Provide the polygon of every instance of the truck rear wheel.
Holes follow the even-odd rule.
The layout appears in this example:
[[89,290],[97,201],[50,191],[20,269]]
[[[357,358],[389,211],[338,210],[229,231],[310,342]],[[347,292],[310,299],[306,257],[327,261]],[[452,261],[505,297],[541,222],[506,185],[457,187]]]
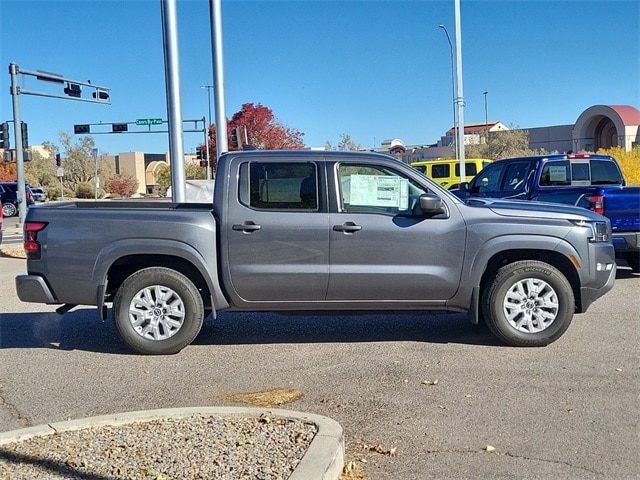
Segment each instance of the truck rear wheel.
[[161,267],[151,267],[140,270],[128,277],[119,288],[113,303],[113,313],[116,326],[122,339],[130,348],[139,353],[152,355],[177,353],[192,342],[201,330],[204,318],[203,302],[197,288],[186,276],[172,269]]
[[561,272],[552,266],[540,261],[518,261],[500,268],[490,281],[483,293],[482,305],[484,319],[489,328],[497,337],[510,346],[546,346],[559,338],[567,329],[572,321],[575,305],[573,290],[569,282]]

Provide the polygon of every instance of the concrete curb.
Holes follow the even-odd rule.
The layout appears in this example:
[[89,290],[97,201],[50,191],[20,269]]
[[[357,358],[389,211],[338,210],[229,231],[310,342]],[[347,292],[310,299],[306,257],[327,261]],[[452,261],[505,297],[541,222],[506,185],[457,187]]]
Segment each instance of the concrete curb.
[[230,407],[188,407],[186,408],[176,408],[138,411],[99,416],[47,424],[0,433],[0,445],[22,441],[38,436],[50,435],[59,432],[80,430],[86,428],[108,425],[115,426],[164,418],[181,418],[193,415],[214,415],[224,417],[258,417],[268,411],[272,417],[296,420],[316,424],[318,431],[300,462],[288,480],[338,480],[342,472],[344,461],[344,440],[342,427],[333,419],[319,415],[281,409]]

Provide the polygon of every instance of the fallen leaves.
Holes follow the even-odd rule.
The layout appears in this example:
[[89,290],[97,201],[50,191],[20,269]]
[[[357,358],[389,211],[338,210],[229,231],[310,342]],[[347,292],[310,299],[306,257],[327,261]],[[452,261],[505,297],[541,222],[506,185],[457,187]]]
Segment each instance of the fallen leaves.
[[267,407],[276,406],[295,401],[302,397],[302,393],[299,389],[285,388],[279,388],[270,390],[248,393],[242,393],[229,395],[225,396],[225,400],[238,403],[243,403],[260,407]]
[[24,249],[22,248],[4,248],[0,249],[0,256],[10,258],[26,259],[26,255]]

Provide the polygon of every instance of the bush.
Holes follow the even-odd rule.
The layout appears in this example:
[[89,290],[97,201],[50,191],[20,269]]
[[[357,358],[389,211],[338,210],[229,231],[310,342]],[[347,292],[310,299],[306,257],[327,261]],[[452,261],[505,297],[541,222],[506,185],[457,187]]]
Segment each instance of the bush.
[[129,198],[130,197],[137,192],[138,185],[138,181],[133,176],[126,174],[117,174],[110,179],[108,183],[108,189],[112,194],[121,196],[125,198]]
[[615,158],[620,166],[627,184],[628,185],[640,185],[640,146],[634,146],[630,152],[626,152],[620,147],[614,147],[607,149],[601,149],[596,153],[604,155],[609,155]]
[[81,198],[85,199],[90,198],[94,198],[95,194],[94,186],[92,183],[84,182],[77,185],[75,194],[77,198]]

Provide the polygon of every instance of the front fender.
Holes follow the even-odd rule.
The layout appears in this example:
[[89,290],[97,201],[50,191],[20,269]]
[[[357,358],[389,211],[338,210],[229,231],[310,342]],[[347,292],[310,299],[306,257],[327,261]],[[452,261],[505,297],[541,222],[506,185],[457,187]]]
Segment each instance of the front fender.
[[[473,310],[474,306],[479,304],[480,288],[482,279],[491,264],[492,260],[501,255],[513,261],[529,259],[547,259],[553,264],[553,257],[564,256],[575,269],[575,261],[585,261],[575,249],[572,244],[563,239],[551,236],[536,236],[534,243],[529,235],[510,234],[492,238],[475,248],[468,248],[468,252],[473,251],[477,252],[475,256],[467,254],[465,264],[463,268],[460,288],[454,297],[449,300],[448,306]],[[478,313],[471,311],[471,319]],[[567,276],[571,276],[569,272],[565,272]]]

